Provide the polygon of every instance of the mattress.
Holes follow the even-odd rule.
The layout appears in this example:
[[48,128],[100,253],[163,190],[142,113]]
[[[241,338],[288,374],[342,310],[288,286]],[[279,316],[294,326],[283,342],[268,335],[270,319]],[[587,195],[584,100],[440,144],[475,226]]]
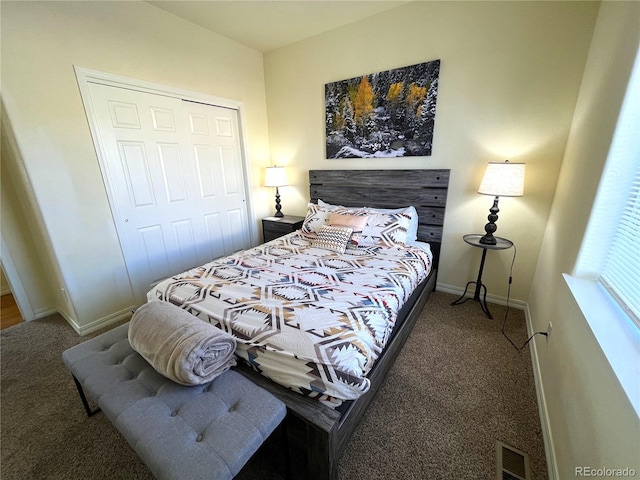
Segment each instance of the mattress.
[[239,343],[235,354],[258,372],[276,382],[299,393],[336,405],[345,400],[356,399],[370,388],[367,376],[389,339],[399,311],[418,284],[426,278],[431,268],[431,256],[427,244],[407,246],[376,246],[348,248],[344,254],[311,246],[312,242],[297,231],[267,243],[214,261],[167,279],[155,286],[147,295],[149,301],[168,301],[233,335]]

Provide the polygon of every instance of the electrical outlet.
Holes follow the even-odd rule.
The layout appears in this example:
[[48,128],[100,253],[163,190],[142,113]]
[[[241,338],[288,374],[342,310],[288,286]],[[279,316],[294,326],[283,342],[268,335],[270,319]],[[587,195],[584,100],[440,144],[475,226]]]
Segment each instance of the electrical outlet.
[[551,322],[549,322],[547,330],[547,338],[549,338],[552,332],[553,326]]

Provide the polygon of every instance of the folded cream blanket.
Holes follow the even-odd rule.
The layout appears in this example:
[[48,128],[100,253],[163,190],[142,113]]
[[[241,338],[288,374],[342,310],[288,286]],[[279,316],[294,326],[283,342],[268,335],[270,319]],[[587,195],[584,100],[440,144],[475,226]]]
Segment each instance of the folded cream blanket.
[[234,353],[236,346],[235,338],[218,328],[201,320],[182,309],[170,303],[162,301],[152,301],[137,309],[130,320],[128,338],[131,346],[161,374],[177,383],[184,385],[196,385],[209,382],[236,364]]

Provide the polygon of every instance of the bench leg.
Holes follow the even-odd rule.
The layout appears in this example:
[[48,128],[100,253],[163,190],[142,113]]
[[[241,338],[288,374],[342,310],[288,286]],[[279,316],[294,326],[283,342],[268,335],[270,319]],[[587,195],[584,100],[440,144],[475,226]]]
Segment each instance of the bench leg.
[[74,375],[72,375],[77,389],[84,407],[88,417],[92,416],[100,411],[100,407],[92,410],[88,403],[87,399],[84,393],[82,386]]

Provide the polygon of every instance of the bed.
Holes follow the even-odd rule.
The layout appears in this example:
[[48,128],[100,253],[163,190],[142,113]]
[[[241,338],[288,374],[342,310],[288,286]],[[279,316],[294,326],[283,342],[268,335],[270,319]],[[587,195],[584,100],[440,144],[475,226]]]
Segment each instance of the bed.
[[[449,170],[315,170],[309,172],[311,202],[302,230],[253,248],[179,274],[156,285],[148,294],[149,300],[169,301],[233,334],[240,340],[237,355],[244,360],[237,368],[257,384],[269,390],[286,403],[288,410],[286,426],[291,467],[295,477],[327,479],[337,478],[337,464],[341,453],[404,343],[435,284],[449,177]],[[401,208],[378,216],[394,220],[372,234],[369,219],[364,230],[353,225],[314,226],[311,213],[332,211],[332,224],[339,218],[351,222],[374,217],[369,214]],[[408,229],[418,242],[399,247],[393,238],[405,238]],[[411,224],[405,222],[407,205],[413,210]],[[376,243],[382,237],[392,240]]]

